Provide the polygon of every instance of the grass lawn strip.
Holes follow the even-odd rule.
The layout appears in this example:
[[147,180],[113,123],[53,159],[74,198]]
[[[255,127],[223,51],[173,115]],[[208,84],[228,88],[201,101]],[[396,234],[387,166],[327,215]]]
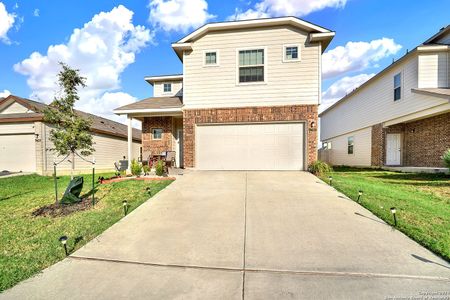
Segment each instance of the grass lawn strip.
[[[68,249],[72,252],[84,245],[123,217],[123,210],[122,201],[127,199],[129,206],[129,213],[152,196],[170,184],[171,180],[155,181],[131,180],[100,185],[96,194],[96,203],[94,207],[83,211],[78,211],[62,217],[40,216],[36,217],[32,216],[33,211],[43,206],[54,203],[54,191],[53,178],[35,175],[28,175],[0,179],[0,291],[4,290],[33,275],[62,259],[65,255],[58,238],[63,235],[69,236]],[[59,200],[63,193],[70,180],[70,176],[61,176],[58,181],[59,187]],[[88,192],[91,188],[92,175],[83,175],[85,184],[82,194]],[[97,174],[96,176],[108,177],[114,174]]]
[[413,239],[450,262],[450,176],[444,174],[402,173],[380,170],[347,168],[349,167],[336,167],[332,173],[322,176],[323,180],[328,183],[328,175],[333,176],[333,187],[355,201],[357,200],[359,189],[364,192],[361,203],[364,207],[389,224],[394,225],[393,217],[390,211],[390,207],[396,207],[397,211],[398,229]]

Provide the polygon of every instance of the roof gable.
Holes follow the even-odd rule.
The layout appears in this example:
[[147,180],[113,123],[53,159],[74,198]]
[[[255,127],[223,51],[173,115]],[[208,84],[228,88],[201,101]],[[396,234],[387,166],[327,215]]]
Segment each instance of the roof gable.
[[281,17],[279,18],[274,18],[258,19],[250,20],[234,21],[211,23],[206,24],[189,34],[177,42],[177,44],[180,44],[192,42],[196,40],[200,37],[212,31],[230,30],[237,29],[255,28],[262,27],[267,27],[285,25],[290,25],[301,29],[307,32],[326,33],[332,32],[325,28],[306,21],[300,19],[295,17]]
[[7,102],[3,103],[2,104],[0,107],[0,114],[9,114],[26,113],[30,113],[35,112],[17,102],[12,99]]

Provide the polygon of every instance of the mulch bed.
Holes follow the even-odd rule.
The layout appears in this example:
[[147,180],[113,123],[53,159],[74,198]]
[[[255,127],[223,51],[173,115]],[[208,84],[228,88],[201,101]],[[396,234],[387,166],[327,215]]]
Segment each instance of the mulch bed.
[[118,182],[128,180],[136,180],[155,181],[173,180],[177,179],[174,177],[118,177],[114,178],[106,179],[100,181],[100,183],[105,184],[111,183],[114,182]]
[[81,200],[83,201],[77,203],[71,204],[57,204],[55,203],[41,207],[32,212],[33,217],[43,216],[58,217],[62,216],[66,216],[70,214],[79,211],[89,210],[92,206],[92,197],[88,197]]

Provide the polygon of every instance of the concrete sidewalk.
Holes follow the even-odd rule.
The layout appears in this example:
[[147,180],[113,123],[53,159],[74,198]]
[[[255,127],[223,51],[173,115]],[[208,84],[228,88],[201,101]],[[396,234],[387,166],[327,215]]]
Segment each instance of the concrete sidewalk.
[[450,297],[450,265],[377,218],[369,212],[308,173],[298,172],[201,172],[189,172],[95,239],[63,261],[0,295],[0,299],[131,299],[303,299],[385,299],[391,297],[419,297],[425,293],[448,292],[444,296]]

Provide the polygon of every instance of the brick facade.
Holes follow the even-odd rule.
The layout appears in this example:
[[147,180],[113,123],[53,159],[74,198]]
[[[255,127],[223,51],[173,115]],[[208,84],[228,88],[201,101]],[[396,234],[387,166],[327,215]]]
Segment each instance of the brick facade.
[[284,121],[305,121],[307,130],[307,163],[317,160],[317,120],[318,118],[317,105],[298,105],[294,106],[257,107],[230,108],[208,109],[184,110],[183,115],[184,167],[195,167],[195,125],[209,123],[252,123]]
[[386,134],[391,133],[402,133],[402,166],[427,167],[443,167],[441,157],[445,150],[450,148],[450,113],[440,115],[409,123],[402,124],[398,124],[385,128],[380,123],[372,127],[372,166],[384,166],[386,159]]
[[[173,117],[167,116],[169,117],[145,117],[142,123],[142,136],[143,158],[147,158],[150,154],[158,154],[169,149],[172,149],[173,123]],[[160,127],[163,131],[161,140],[154,140],[152,134],[152,129]]]

